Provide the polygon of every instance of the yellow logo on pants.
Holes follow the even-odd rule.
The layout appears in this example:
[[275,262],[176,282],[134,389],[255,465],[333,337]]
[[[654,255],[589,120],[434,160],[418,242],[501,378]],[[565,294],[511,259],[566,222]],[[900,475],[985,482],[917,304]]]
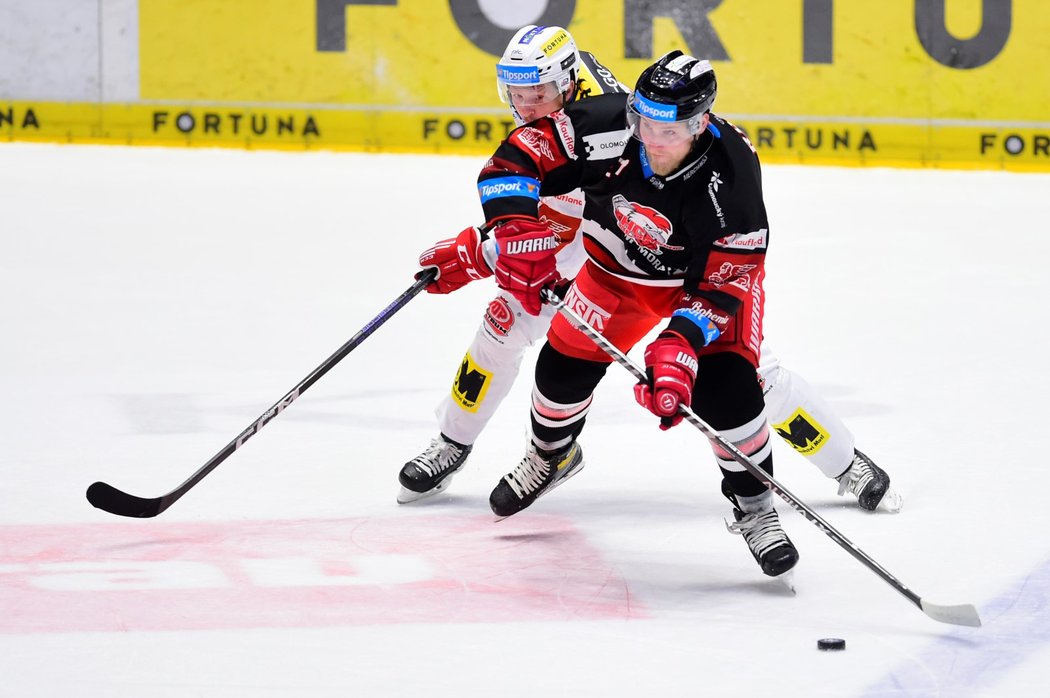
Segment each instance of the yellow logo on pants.
[[821,449],[828,439],[829,435],[822,425],[799,406],[787,421],[772,425],[776,432],[787,441],[797,451],[803,455],[807,456],[815,454]]
[[476,412],[486,393],[491,380],[492,374],[479,367],[473,360],[469,353],[465,355],[452,387],[452,397],[459,404],[461,408],[469,412]]

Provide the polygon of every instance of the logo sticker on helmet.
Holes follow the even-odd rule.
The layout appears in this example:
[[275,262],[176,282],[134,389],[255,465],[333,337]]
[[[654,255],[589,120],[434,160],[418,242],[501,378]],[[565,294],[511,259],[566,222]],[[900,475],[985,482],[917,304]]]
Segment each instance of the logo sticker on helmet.
[[549,56],[553,53],[569,40],[568,34],[563,30],[555,34],[542,48],[543,54]]
[[642,95],[636,92],[633,97],[632,102],[632,108],[641,115],[654,120],[666,122],[673,122],[677,120],[677,106],[672,104],[662,104],[648,99]]
[[548,27],[545,26],[536,26],[524,34],[521,38],[518,43],[521,44],[527,44],[540,33]]
[[503,64],[497,64],[497,78],[508,84],[519,85],[539,84],[540,78],[538,67],[515,66]]

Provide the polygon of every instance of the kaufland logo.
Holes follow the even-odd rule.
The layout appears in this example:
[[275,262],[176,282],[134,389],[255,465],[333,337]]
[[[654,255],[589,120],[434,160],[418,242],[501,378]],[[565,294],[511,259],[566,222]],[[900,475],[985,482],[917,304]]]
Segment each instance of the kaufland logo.
[[643,96],[636,93],[634,97],[633,108],[640,114],[645,117],[660,121],[675,121],[677,117],[677,107],[674,105],[665,105],[647,99]]
[[539,82],[539,72],[537,67],[527,67],[511,66],[503,64],[497,64],[497,77],[504,82],[510,84],[535,84]]

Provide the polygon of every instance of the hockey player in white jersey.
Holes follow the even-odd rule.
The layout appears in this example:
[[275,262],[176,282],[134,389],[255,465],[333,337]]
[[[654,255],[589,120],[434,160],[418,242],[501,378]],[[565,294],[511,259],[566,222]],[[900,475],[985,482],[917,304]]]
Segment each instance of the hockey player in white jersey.
[[[405,464],[400,472],[398,502],[407,504],[447,489],[453,475],[464,466],[473,445],[516,381],[525,351],[545,336],[555,312],[550,306],[525,309],[511,293],[501,290],[490,303],[484,318],[454,377],[452,388],[436,409],[440,432],[425,451]],[[864,510],[900,511],[901,498],[890,486],[890,477],[854,446],[854,436],[824,400],[801,377],[783,367],[764,341],[758,373],[763,389],[768,421],[782,438],[838,484],[838,494],[852,494]],[[501,100],[508,104],[517,123],[523,125],[557,111],[570,102],[593,95],[629,91],[593,55],[578,50],[572,37],[565,28],[530,25],[519,30],[509,43],[497,67],[497,85]],[[428,293],[449,293],[474,280],[492,276],[498,252],[494,240],[472,226],[455,237],[437,243],[420,255],[420,266],[439,269],[439,277],[427,287]],[[568,280],[575,277],[586,258],[578,231],[585,201],[580,189],[564,195],[540,198],[540,216],[562,240],[556,257],[559,274]],[[536,137],[535,148],[544,148],[546,141]]]

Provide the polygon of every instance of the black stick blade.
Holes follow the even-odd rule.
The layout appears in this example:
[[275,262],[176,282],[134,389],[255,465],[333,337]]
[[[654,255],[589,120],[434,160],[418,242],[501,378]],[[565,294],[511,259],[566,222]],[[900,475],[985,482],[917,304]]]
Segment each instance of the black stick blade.
[[163,498],[153,498],[147,499],[128,494],[102,482],[95,482],[87,490],[86,496],[89,502],[95,507],[116,515],[128,517],[148,518],[157,516],[162,510]]

